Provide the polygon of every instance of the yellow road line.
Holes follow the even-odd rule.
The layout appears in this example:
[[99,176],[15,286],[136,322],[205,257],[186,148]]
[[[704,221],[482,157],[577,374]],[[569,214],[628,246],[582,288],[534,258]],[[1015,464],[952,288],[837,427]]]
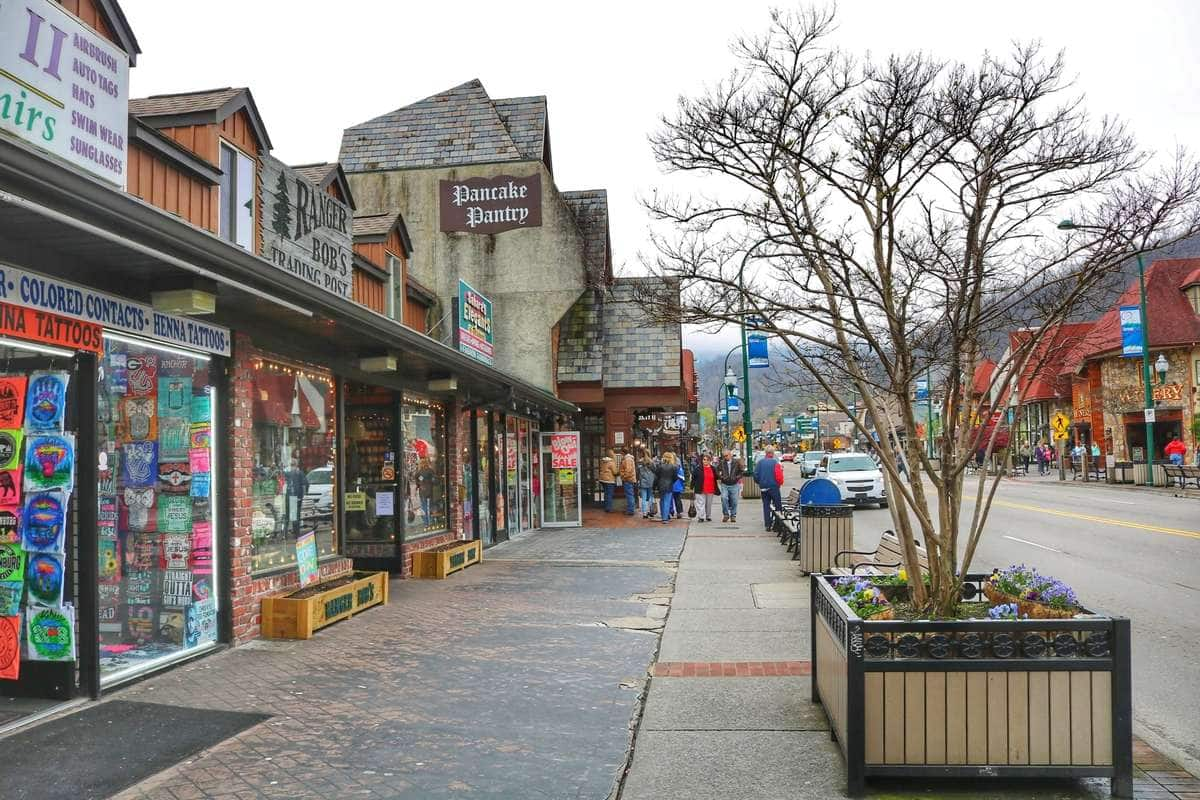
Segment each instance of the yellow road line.
[[1141,530],[1157,533],[1161,533],[1189,538],[1200,539],[1200,531],[1192,531],[1110,518],[1059,510],[1037,506],[1026,505],[997,499],[993,501],[993,505],[1008,508],[1048,514],[1063,517]]

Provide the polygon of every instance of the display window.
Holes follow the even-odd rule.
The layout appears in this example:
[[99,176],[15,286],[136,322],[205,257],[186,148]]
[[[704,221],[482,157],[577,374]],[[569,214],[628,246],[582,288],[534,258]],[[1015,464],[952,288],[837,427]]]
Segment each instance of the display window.
[[465,410],[459,413],[456,438],[461,450],[459,457],[460,469],[459,473],[458,492],[460,500],[462,520],[462,536],[468,539],[475,538],[474,517],[476,490],[474,479],[472,425],[473,412]]
[[390,391],[350,384],[347,389],[346,410],[346,430],[344,438],[346,475],[345,514],[346,538],[348,542],[395,542],[398,529],[396,516],[397,458],[395,397]]
[[495,529],[491,512],[492,496],[491,466],[493,445],[490,436],[490,412],[477,409],[475,421],[477,489],[475,496],[478,500],[476,512],[479,538],[486,547],[495,543]]
[[542,524],[541,458],[540,429],[537,423],[531,423],[528,440],[530,455],[530,466],[529,475],[531,494],[531,524],[533,528],[539,528]]
[[220,570],[216,534],[216,493],[215,410],[219,406],[209,357],[106,334],[104,356],[99,360],[97,401],[98,467],[98,626],[101,680],[110,681],[137,672],[187,651],[216,643]]
[[296,539],[309,532],[314,533],[320,558],[337,553],[336,508],[337,497],[335,383],[330,373],[267,360],[256,360],[253,365],[253,406],[252,571],[258,573],[292,567],[296,564]]
[[518,421],[516,437],[516,443],[519,449],[519,500],[520,516],[522,529],[529,529],[533,527],[531,515],[530,476],[529,421],[522,419]]
[[519,487],[519,477],[518,473],[519,451],[517,443],[517,418],[509,416],[506,421],[506,428],[504,448],[505,477],[508,517],[510,532],[516,532],[522,530],[522,522],[518,497]]
[[449,508],[446,489],[448,470],[446,452],[447,436],[445,407],[439,403],[413,395],[405,395],[401,407],[402,435],[404,446],[403,492],[405,503],[405,530],[407,540],[445,532],[448,528]]

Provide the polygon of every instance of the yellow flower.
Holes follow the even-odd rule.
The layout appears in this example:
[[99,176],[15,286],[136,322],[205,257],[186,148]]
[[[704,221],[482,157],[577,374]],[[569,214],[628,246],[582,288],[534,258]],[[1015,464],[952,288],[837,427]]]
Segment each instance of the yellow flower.
[[898,576],[901,581],[907,581],[907,574],[905,568],[901,567],[898,572]]

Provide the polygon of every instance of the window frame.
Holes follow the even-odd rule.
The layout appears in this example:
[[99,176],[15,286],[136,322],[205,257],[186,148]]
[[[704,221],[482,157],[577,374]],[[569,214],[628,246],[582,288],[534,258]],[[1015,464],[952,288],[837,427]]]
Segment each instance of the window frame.
[[[255,252],[254,239],[258,206],[257,193],[257,159],[224,138],[219,138],[218,143],[222,180],[218,185],[218,237],[250,252]],[[237,209],[244,204],[240,190],[240,164],[242,159],[250,165],[251,177],[249,188],[249,230],[244,244],[239,237],[240,233]],[[224,164],[226,151],[230,153],[230,168],[227,172]],[[226,202],[232,196],[232,201]]]
[[[402,263],[399,257],[390,252],[385,252],[388,277],[386,282],[385,309],[385,315],[393,319],[397,319],[396,312],[396,288],[397,284],[396,273],[398,268],[402,270]],[[401,305],[401,313],[399,319],[403,323],[403,305]]]

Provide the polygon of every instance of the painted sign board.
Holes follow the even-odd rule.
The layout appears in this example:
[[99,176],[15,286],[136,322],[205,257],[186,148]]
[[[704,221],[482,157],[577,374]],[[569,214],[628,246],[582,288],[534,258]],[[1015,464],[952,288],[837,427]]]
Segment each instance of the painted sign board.
[[[748,331],[746,335],[747,345],[747,360],[749,368],[769,368],[769,359],[767,335],[760,331]],[[751,318],[747,321],[752,325],[762,323],[759,318]]]
[[297,538],[295,542],[296,557],[300,586],[305,587],[317,579],[319,570],[317,556],[317,547],[315,537],[315,533],[311,531]]
[[492,303],[490,299],[478,292],[466,282],[460,279],[457,297],[455,301],[455,343],[459,351],[483,363],[490,365],[494,364],[494,349]]
[[51,0],[19,0],[0,3],[0,105],[5,111],[0,117],[0,129],[122,188],[126,183],[129,67],[129,55]]
[[578,468],[579,464],[579,435],[575,432],[565,432],[560,434],[550,434],[551,466],[554,470]]
[[57,315],[148,338],[225,356],[231,353],[231,336],[228,329],[192,318],[163,313],[143,304],[0,263],[0,301],[17,306],[47,311]]
[[0,336],[6,336],[60,346],[73,350],[99,353],[103,352],[103,329],[99,325],[56,315],[34,309],[0,303]]
[[476,177],[459,180],[440,180],[439,187],[440,223],[442,232],[464,232],[480,234],[493,234],[515,229],[540,227],[542,223],[542,196],[541,175],[535,175],[524,177],[502,175],[491,178]]
[[350,207],[309,182],[277,159],[268,155],[261,159],[261,208],[265,209],[262,229],[264,258],[297,280],[343,298],[352,299],[352,261],[353,257],[352,214]]
[[1131,306],[1121,306],[1119,312],[1122,342],[1122,357],[1139,357],[1143,354],[1142,345],[1142,328],[1140,306],[1133,305]]

